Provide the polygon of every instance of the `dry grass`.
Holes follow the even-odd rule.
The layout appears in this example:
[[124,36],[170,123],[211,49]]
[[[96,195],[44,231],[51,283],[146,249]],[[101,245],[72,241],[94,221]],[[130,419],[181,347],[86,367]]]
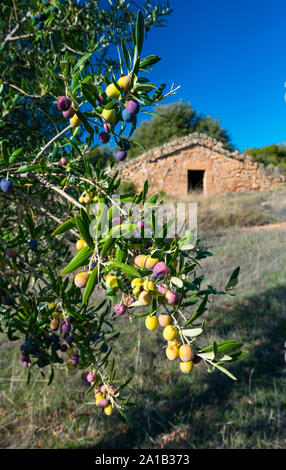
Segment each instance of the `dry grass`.
[[204,197],[202,192],[193,192],[187,197],[180,200],[180,202],[193,203],[198,203],[198,227],[201,233],[211,233],[222,230],[227,228],[244,227],[259,225],[265,225],[271,223],[275,223],[286,220],[286,186],[284,185],[271,191],[256,191],[245,193],[227,193],[224,195],[216,195]]

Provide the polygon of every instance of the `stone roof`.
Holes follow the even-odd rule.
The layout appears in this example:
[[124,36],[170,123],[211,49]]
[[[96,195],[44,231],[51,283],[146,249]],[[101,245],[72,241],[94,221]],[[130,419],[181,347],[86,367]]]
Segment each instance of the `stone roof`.
[[[188,135],[163,144],[161,147],[156,147],[151,149],[136,157],[136,161],[144,160],[144,162],[148,162],[155,161],[162,158],[169,156],[183,149],[200,145],[227,156],[231,158],[235,158],[241,160],[246,158],[251,159],[251,157],[240,153],[237,151],[232,152],[223,148],[222,142],[216,140],[208,136],[207,134],[195,132]],[[134,163],[135,159],[131,159],[126,161],[119,164],[122,168],[130,164]]]

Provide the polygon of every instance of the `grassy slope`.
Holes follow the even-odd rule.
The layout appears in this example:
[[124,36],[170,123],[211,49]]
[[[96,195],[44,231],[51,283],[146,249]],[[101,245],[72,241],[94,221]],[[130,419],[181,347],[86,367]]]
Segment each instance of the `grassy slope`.
[[[149,448],[153,447],[196,448],[284,448],[286,444],[286,399],[285,395],[286,369],[284,344],[286,337],[286,273],[285,230],[254,230],[226,229],[224,224],[216,226],[216,232],[208,230],[199,234],[202,244],[213,252],[215,256],[205,261],[203,267],[208,283],[222,288],[235,266],[241,265],[241,275],[236,297],[221,298],[217,297],[206,315],[208,330],[208,340],[239,338],[249,350],[249,356],[244,360],[232,366],[230,370],[238,377],[235,383],[221,373],[208,374],[202,364],[198,365],[189,377],[178,372],[178,365],[165,360],[161,331],[147,332],[141,319],[131,325],[126,317],[120,318],[122,334],[115,351],[122,374],[134,373],[135,377],[130,386],[130,391],[138,403],[129,413],[130,423],[129,427],[119,416],[103,417],[90,398],[84,398],[85,387],[81,384],[80,373],[67,372],[65,368],[61,369],[52,385],[48,386],[39,373],[35,374],[29,388],[25,383],[25,373],[18,361],[18,347],[3,342],[1,346],[0,419],[0,447],[48,447]],[[282,200],[286,193],[268,193],[259,194],[259,203],[275,201],[275,221],[283,220],[276,213],[284,214]],[[227,210],[231,196],[217,205],[217,214],[222,216]],[[238,208],[245,195],[235,196]],[[248,205],[256,204],[249,195]]]

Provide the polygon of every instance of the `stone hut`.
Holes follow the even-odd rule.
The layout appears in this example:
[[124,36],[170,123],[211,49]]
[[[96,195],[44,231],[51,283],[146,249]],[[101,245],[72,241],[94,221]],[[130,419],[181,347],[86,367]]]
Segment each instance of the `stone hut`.
[[224,149],[222,143],[211,138],[205,134],[193,133],[187,136],[165,144],[161,147],[152,149],[138,157],[129,161],[119,163],[116,167],[122,180],[128,182],[132,181],[136,184],[138,191],[142,189],[145,180],[148,179],[150,195],[163,190],[169,196],[184,197],[194,190],[201,190],[205,195],[268,189],[278,185],[286,181],[285,177],[278,168],[272,165],[264,166],[263,164],[254,162],[251,157],[237,151],[231,152]]

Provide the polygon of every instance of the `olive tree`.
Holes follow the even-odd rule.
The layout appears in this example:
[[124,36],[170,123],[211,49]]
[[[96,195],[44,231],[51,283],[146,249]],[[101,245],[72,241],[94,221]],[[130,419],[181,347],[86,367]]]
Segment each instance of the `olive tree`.
[[[11,341],[20,341],[20,359],[27,372],[28,381],[34,369],[39,369],[53,380],[55,367],[64,365],[73,373],[79,372],[87,387],[87,393],[94,395],[95,405],[109,415],[116,409],[123,415],[130,403],[127,384],[133,377],[117,377],[112,345],[119,339],[118,316],[137,322],[143,321],[150,332],[160,327],[166,344],[166,360],[178,361],[178,373],[195,373],[196,365],[201,361],[210,373],[217,369],[235,380],[234,375],[224,366],[243,357],[242,344],[236,339],[205,345],[205,321],[200,318],[207,310],[210,297],[217,295],[233,295],[240,268],[235,269],[223,291],[207,284],[196,268],[210,253],[199,247],[193,239],[190,228],[179,235],[169,230],[175,222],[174,218],[158,223],[162,202],[156,194],[148,195],[148,181],[140,193],[117,196],[120,181],[116,167],[117,161],[125,160],[131,145],[141,145],[132,138],[137,126],[138,114],[156,105],[177,90],[171,89],[164,95],[162,87],[150,81],[146,74],[160,59],[155,54],[144,58],[143,43],[149,16],[138,11],[135,25],[130,27],[130,41],[121,40],[116,67],[101,69],[86,67],[94,52],[81,43],[81,57],[75,56],[72,44],[65,48],[66,37],[49,36],[54,52],[42,77],[50,76],[49,93],[54,97],[52,114],[63,116],[66,124],[48,137],[45,132],[36,146],[19,146],[12,134],[1,140],[1,219],[0,238],[1,288],[0,330]],[[91,150],[112,140],[116,146],[116,153],[112,162],[104,167]],[[9,102],[10,90],[2,84],[1,90],[3,102]],[[29,94],[40,93],[36,83],[31,80]],[[43,128],[49,116],[42,115]],[[28,132],[34,132],[28,122]],[[78,251],[74,256],[73,247]]]

